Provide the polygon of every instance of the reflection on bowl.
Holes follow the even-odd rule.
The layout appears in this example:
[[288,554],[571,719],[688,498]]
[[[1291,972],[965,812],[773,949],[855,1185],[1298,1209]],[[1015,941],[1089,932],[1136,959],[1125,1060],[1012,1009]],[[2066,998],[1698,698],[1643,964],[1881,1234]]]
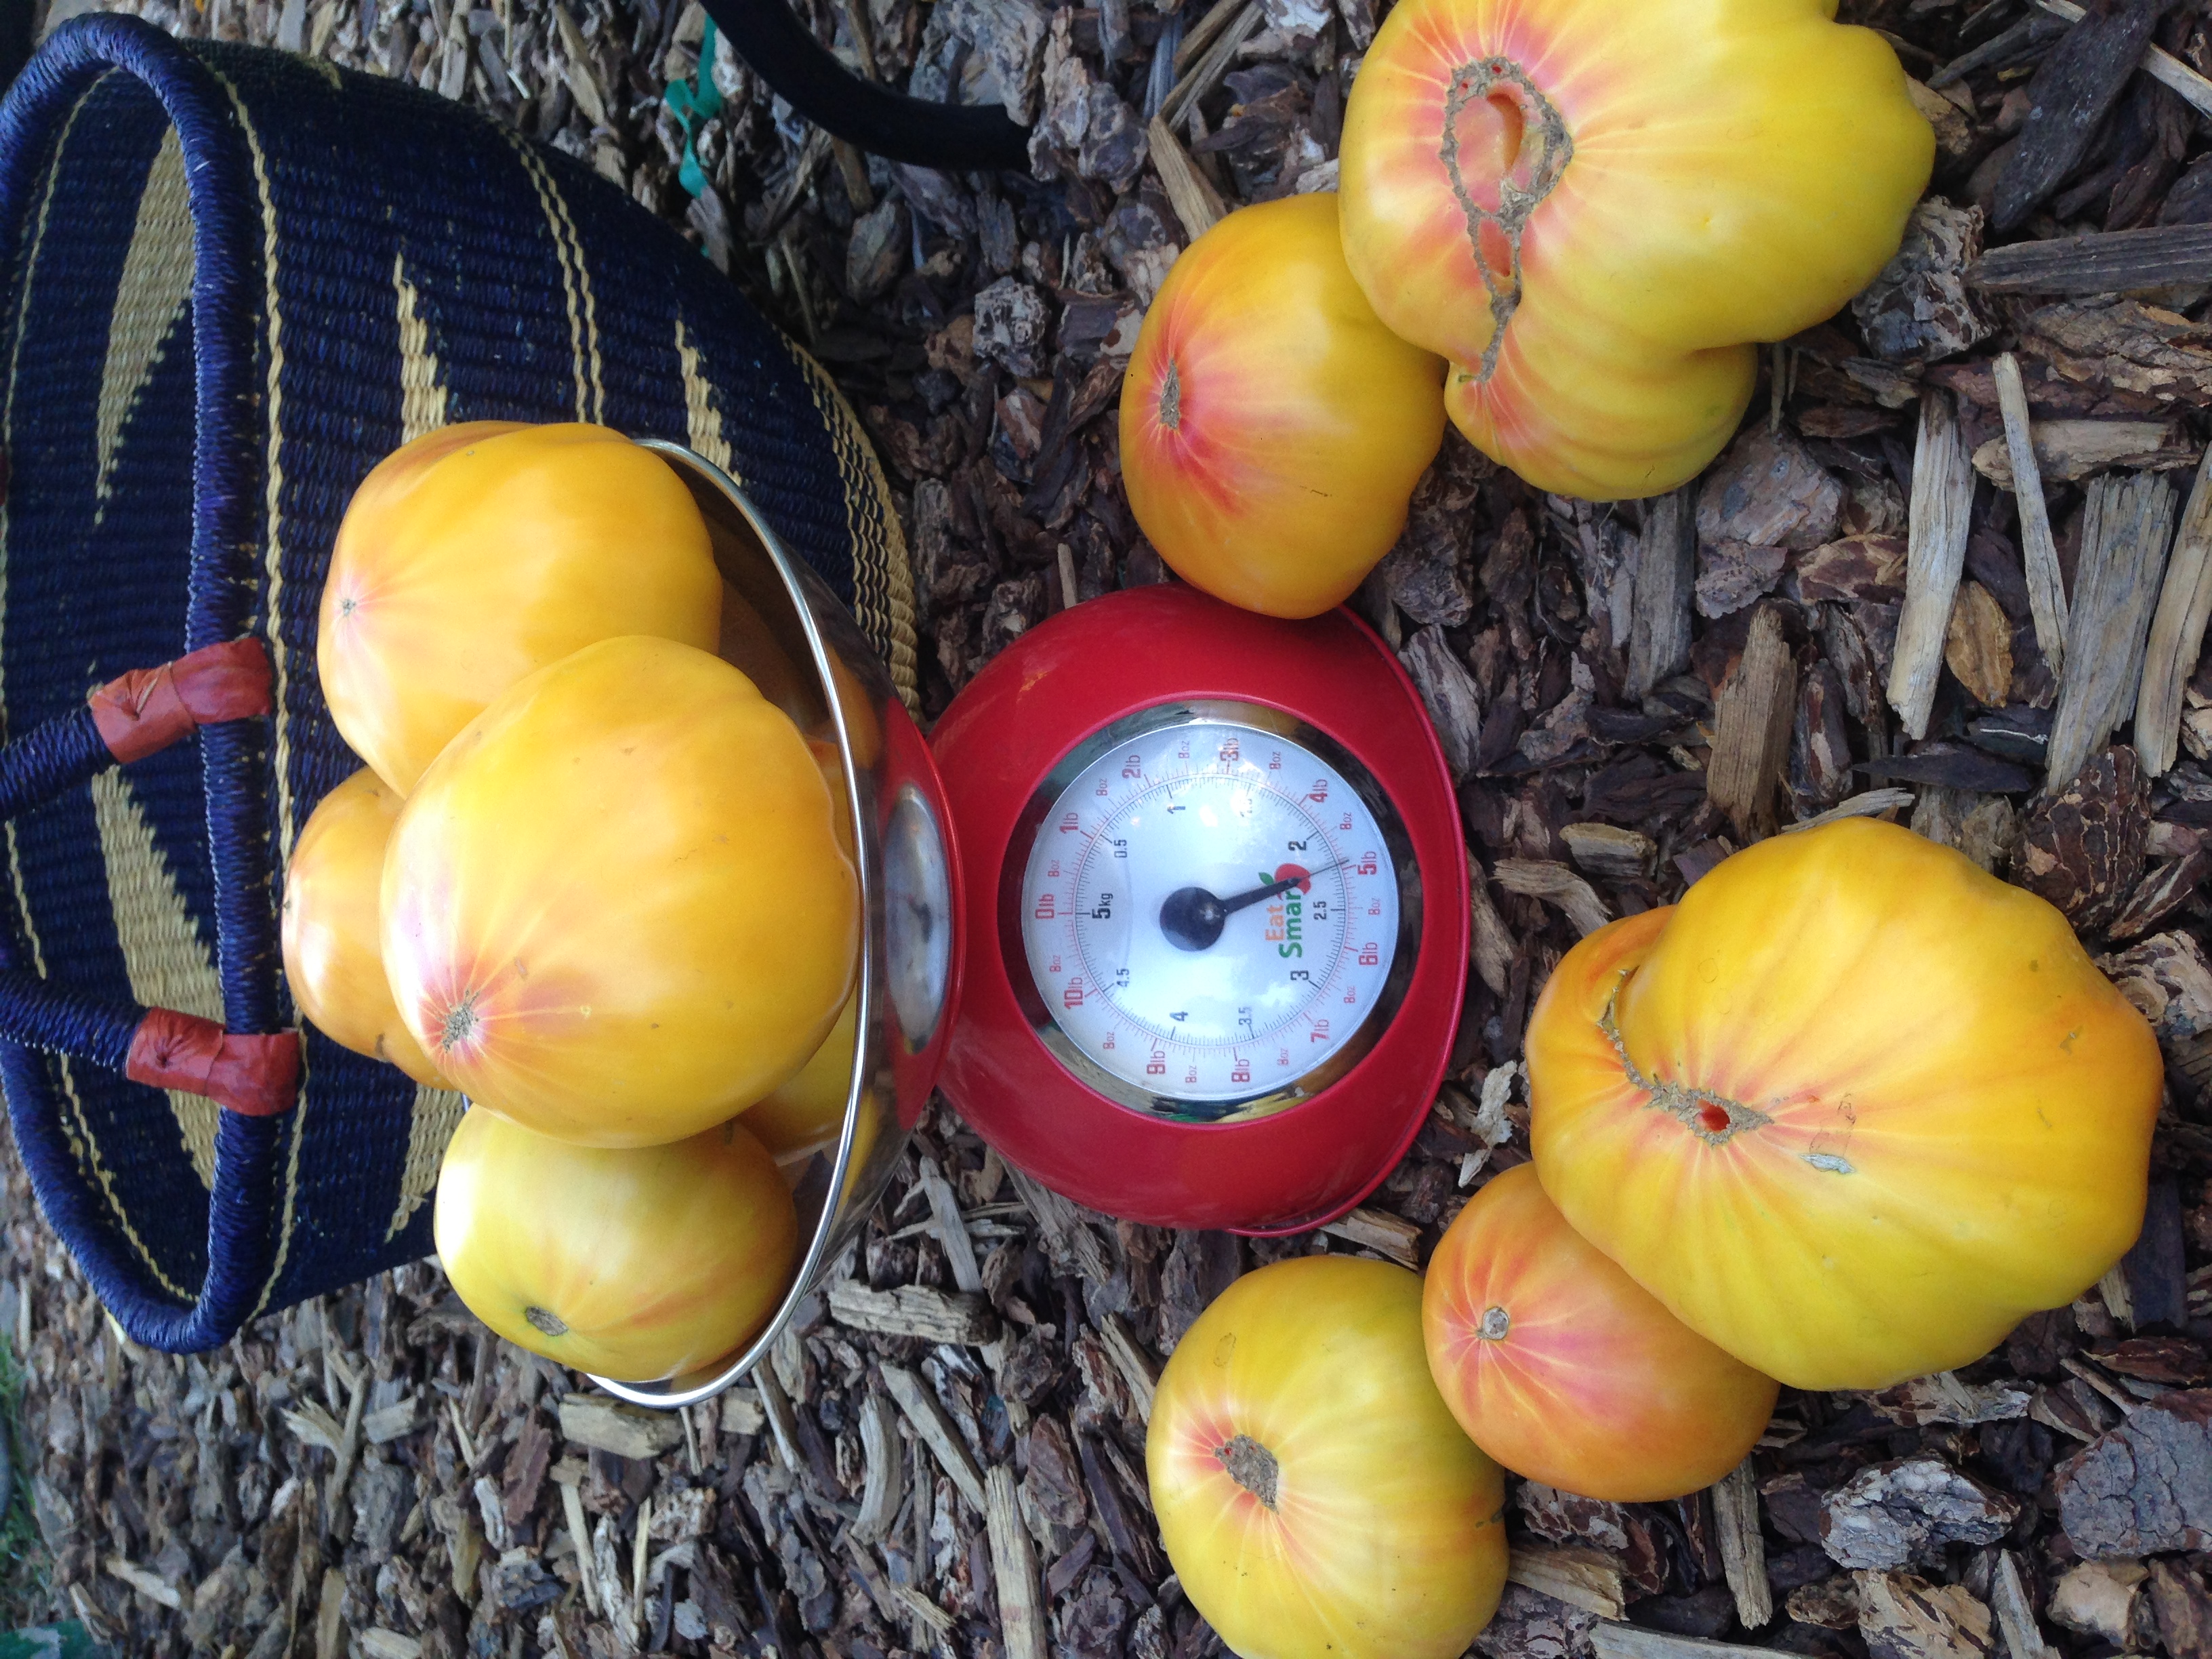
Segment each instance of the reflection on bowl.
[[594,1378],[612,1394],[640,1404],[672,1408],[708,1398],[733,1383],[769,1351],[798,1307],[860,1227],[892,1175],[931,1088],[949,1029],[956,867],[945,840],[943,793],[918,731],[856,622],[819,578],[789,555],[732,478],[687,448],[648,440],[685,482],[706,519],[725,586],[723,657],[747,673],[813,744],[843,817],[839,828],[860,879],[866,927],[859,979],[836,1029],[802,1072],[738,1120],[769,1144],[793,1188],[801,1243],[800,1262],[774,1316],[740,1352],[679,1378],[647,1382]]
[[781,1160],[814,1151],[834,1140],[842,1128],[853,1085],[857,1024],[857,995],[848,999],[829,1036],[799,1073],[744,1112],[738,1121]]

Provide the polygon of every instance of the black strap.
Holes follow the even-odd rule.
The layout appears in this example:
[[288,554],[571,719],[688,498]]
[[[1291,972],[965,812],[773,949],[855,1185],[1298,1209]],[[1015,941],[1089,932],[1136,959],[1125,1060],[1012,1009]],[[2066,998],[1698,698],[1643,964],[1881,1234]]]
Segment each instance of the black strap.
[[1027,133],[999,107],[936,103],[908,96],[856,76],[817,40],[785,0],[705,0],[706,9],[739,56],[800,114],[834,136],[891,161],[941,169],[1028,169]]
[[33,36],[37,0],[0,0],[0,90],[10,84],[27,62],[34,45]]

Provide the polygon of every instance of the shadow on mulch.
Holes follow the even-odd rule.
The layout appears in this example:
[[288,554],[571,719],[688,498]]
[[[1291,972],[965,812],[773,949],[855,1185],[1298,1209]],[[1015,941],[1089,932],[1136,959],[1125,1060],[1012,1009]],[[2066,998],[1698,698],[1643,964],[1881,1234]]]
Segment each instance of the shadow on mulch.
[[[33,1512],[21,1416],[24,1377],[10,1337],[0,1333],[0,1631],[13,1631],[40,1618],[52,1604],[51,1565],[45,1552]],[[45,1652],[76,1653],[65,1644],[58,1648],[25,1645],[25,1654]],[[10,1637],[0,1634],[0,1659],[11,1659]]]

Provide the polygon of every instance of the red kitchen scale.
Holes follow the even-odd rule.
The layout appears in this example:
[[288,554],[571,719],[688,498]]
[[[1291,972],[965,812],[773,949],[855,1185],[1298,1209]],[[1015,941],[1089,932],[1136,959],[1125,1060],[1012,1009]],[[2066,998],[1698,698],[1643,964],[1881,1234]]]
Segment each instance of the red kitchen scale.
[[1115,1216],[1155,1224],[1280,1235],[1317,1226],[1353,1207],[1402,1157],[1435,1097],[1457,1028],[1468,957],[1468,869],[1449,773],[1418,693],[1380,639],[1344,610],[1294,623],[1245,612],[1178,585],[1109,594],[1054,616],[1020,637],[961,691],[931,738],[963,876],[959,1007],[938,1081],[959,1113],[1010,1162],[1059,1193]]

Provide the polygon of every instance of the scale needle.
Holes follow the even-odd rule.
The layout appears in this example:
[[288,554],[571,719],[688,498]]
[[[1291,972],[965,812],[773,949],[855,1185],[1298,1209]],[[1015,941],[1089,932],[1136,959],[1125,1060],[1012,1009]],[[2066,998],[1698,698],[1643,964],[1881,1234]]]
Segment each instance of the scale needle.
[[1311,877],[1339,866],[1340,858],[1312,871],[1301,871],[1224,899],[1200,886],[1187,886],[1175,890],[1162,904],[1159,924],[1169,942],[1179,949],[1193,952],[1210,948],[1220,937],[1229,915],[1310,880]]

